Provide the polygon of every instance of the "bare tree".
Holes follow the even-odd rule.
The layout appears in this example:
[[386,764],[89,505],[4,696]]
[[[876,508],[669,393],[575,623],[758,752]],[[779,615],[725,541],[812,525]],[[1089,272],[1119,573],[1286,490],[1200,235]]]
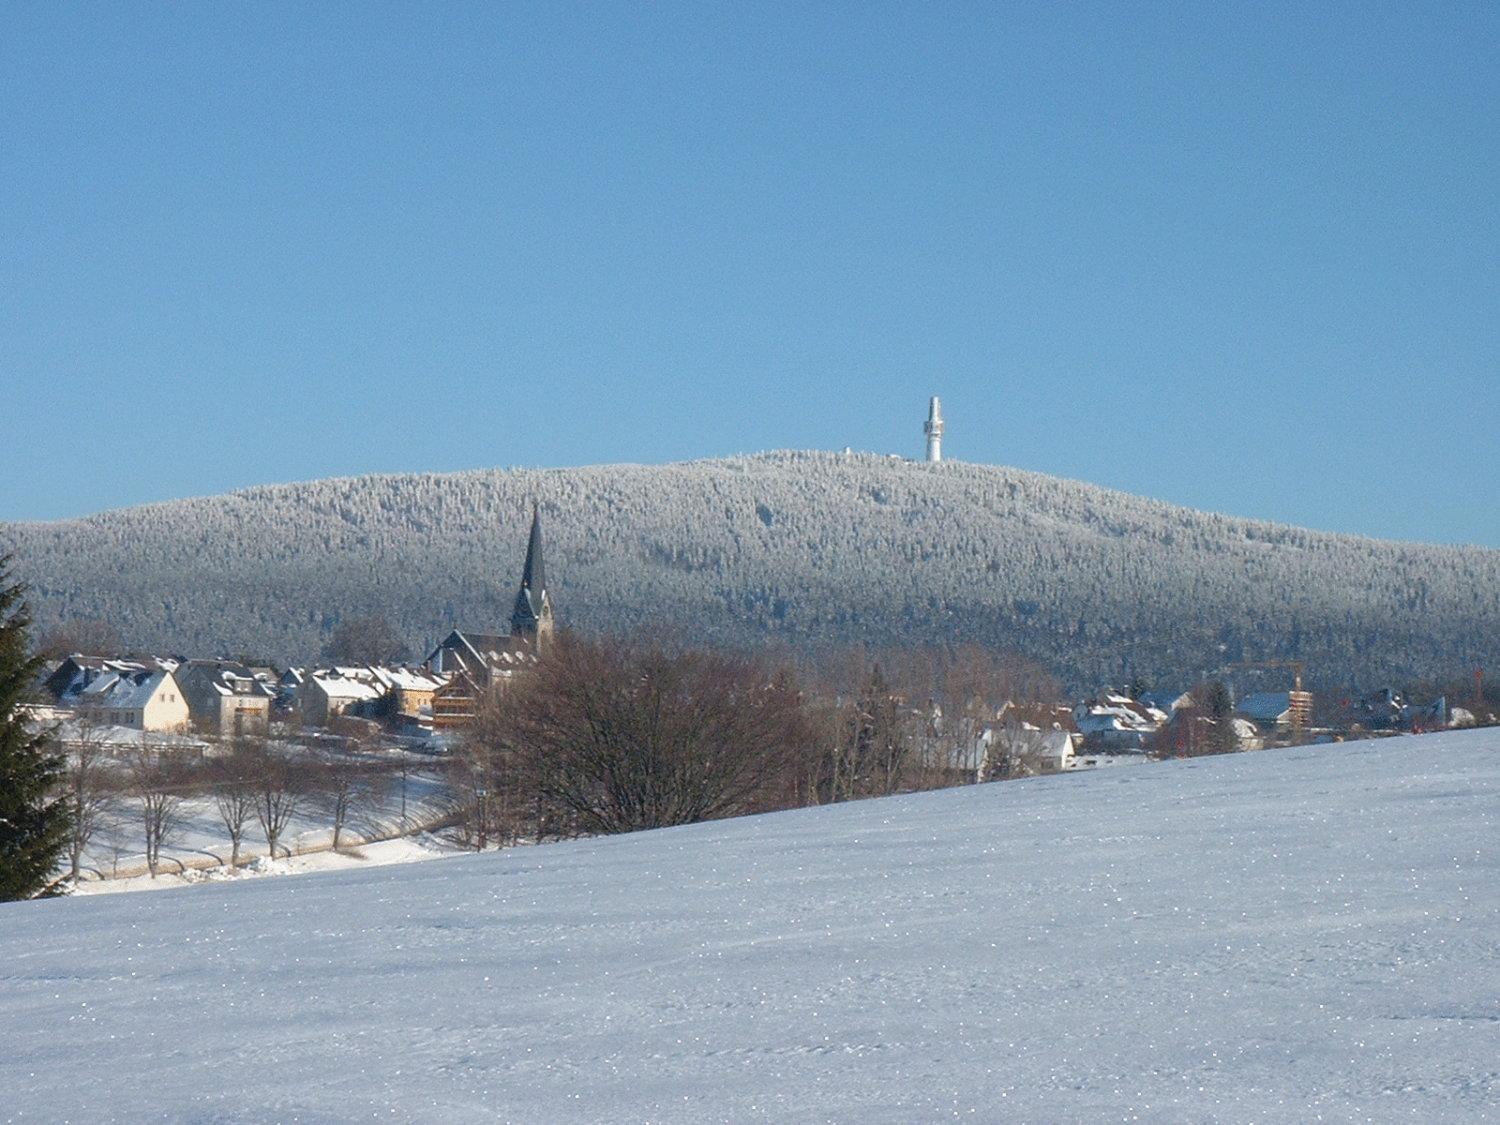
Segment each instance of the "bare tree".
[[769,807],[798,747],[808,736],[802,702],[789,680],[751,659],[703,651],[669,651],[653,641],[593,640],[562,636],[530,677],[507,693],[491,750],[516,764],[518,778],[532,777],[542,800],[570,818],[582,832],[610,833],[687,823]]
[[269,858],[274,859],[281,836],[300,805],[307,788],[306,771],[263,740],[248,741],[247,751],[254,761],[254,813],[266,839]]
[[77,721],[75,737],[65,743],[69,764],[66,779],[66,803],[71,815],[68,843],[69,877],[75,884],[81,876],[83,856],[91,840],[103,828],[115,798],[114,778],[106,745],[107,731],[85,715]]
[[386,617],[379,615],[346,618],[336,626],[324,648],[324,656],[336,665],[370,665],[404,661],[410,656],[407,646],[395,628]]
[[242,740],[236,740],[229,755],[212,761],[209,767],[209,781],[216,809],[231,841],[231,867],[240,865],[244,835],[256,812],[259,792],[258,780],[260,757]]
[[[492,733],[481,725],[484,720],[480,719],[471,735],[462,741],[447,763],[446,777],[449,799],[460,841],[466,846],[483,851],[492,841],[502,844],[515,842],[523,833],[520,819],[510,816],[513,806],[521,806],[520,812],[530,811],[517,797],[516,786],[504,775],[503,763],[512,756],[502,753],[488,736]],[[540,825],[532,824],[531,833],[540,836]]]
[[913,738],[914,717],[903,698],[890,684],[880,664],[871,666],[857,695],[841,699],[834,707],[829,772],[825,785],[826,800],[839,801],[893,793],[904,786]]
[[125,855],[128,839],[125,823],[117,816],[107,816],[101,820],[97,834],[110,855],[111,863],[111,878],[118,878],[121,857]]
[[170,750],[143,739],[141,745],[131,754],[130,771],[133,794],[139,802],[144,830],[146,863],[152,879],[158,874],[162,850],[176,839],[181,830],[183,821],[181,812],[186,771],[184,761]]
[[60,658],[77,653],[99,656],[118,655],[123,647],[121,639],[115,628],[107,622],[95,619],[72,619],[49,629],[39,637],[36,647],[36,654],[46,658]]
[[993,729],[984,769],[986,779],[1002,780],[1036,776],[1044,771],[1042,755],[1054,733],[1020,721],[1011,721]]
[[[519,743],[517,705],[524,701],[518,689],[506,687],[503,682],[481,697],[474,722],[447,761],[445,777],[449,808],[462,844],[481,850],[492,841],[503,845],[514,844],[523,838],[538,841],[571,833],[572,817],[547,798],[542,789],[538,755]],[[406,765],[403,760],[403,786]]]
[[332,845],[335,851],[341,847],[344,831],[356,810],[370,801],[380,787],[384,772],[375,762],[343,752],[338,752],[323,761],[310,779],[317,804],[331,819],[333,832]]
[[408,820],[408,795],[410,776],[410,764],[407,751],[403,748],[397,750],[398,757],[396,765],[400,781],[400,826],[403,833],[407,830]]

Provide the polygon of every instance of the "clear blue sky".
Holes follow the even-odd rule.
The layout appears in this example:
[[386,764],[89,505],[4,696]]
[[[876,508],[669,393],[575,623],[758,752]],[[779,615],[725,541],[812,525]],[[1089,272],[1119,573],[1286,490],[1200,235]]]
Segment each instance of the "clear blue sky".
[[776,447],[920,452],[926,396],[944,396],[950,457],[1025,467],[1220,511],[1377,535],[1500,545],[1500,11],[1494,4],[1082,5],[318,5],[5,5],[0,21],[0,518],[50,518],[261,483],[370,472],[686,459]]

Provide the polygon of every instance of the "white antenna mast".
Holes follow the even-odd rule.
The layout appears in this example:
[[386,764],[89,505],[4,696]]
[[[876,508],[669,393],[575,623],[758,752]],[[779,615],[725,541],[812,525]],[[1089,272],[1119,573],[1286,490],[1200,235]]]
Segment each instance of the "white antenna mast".
[[941,462],[941,447],[944,425],[941,415],[940,399],[935,396],[930,399],[929,415],[924,427],[926,438],[926,461],[930,463]]

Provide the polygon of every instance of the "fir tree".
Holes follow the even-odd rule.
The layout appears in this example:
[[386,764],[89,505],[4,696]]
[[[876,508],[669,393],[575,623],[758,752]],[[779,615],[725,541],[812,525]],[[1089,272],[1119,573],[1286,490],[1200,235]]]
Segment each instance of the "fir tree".
[[29,616],[22,585],[10,581],[11,557],[0,555],[0,902],[29,898],[50,889],[67,842],[68,817],[60,786],[64,768],[63,758],[54,751],[50,734],[29,731],[20,709],[41,662],[29,654]]

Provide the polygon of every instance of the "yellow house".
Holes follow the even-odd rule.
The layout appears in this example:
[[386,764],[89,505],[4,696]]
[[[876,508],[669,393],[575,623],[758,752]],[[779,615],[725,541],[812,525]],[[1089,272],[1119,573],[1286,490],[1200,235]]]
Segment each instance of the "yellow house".
[[175,733],[186,730],[189,725],[189,710],[179,685],[170,671],[158,669],[133,672],[108,672],[97,677],[77,695],[79,713],[98,723],[126,727],[144,732]]

